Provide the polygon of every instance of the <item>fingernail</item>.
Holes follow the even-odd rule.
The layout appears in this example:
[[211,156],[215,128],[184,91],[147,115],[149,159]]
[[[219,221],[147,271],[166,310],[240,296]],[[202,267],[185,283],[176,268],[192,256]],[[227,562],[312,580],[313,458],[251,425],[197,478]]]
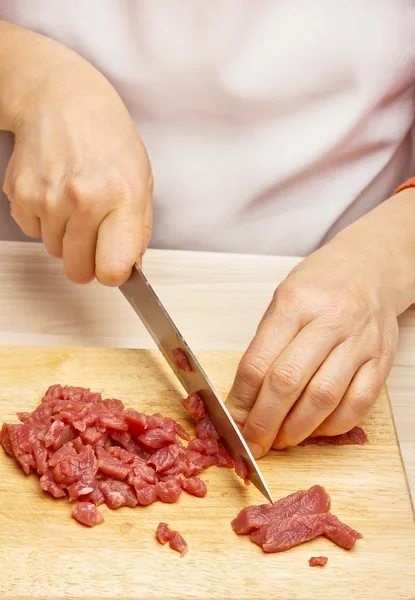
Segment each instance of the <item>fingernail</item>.
[[262,457],[264,453],[262,447],[254,443],[247,442],[250,450],[252,454],[255,459],[258,459]]
[[287,448],[287,445],[282,442],[275,442],[272,447],[276,450],[283,450]]

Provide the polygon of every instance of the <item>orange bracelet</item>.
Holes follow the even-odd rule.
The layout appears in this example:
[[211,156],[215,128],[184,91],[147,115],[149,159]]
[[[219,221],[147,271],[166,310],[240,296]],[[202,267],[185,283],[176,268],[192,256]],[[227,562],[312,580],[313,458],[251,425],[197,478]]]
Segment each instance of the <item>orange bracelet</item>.
[[403,183],[394,191],[393,195],[395,195],[403,190],[415,187],[415,177],[412,177]]

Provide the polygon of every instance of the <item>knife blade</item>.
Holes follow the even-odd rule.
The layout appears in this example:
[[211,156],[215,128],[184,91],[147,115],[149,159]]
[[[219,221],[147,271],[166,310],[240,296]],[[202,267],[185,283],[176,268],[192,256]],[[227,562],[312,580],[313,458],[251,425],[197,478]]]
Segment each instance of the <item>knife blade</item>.
[[[273,499],[263,476],[244,439],[224,403],[213,387],[207,375],[194,354],[187,344],[138,265],[135,265],[129,279],[119,288],[143,323],[174,373],[188,394],[198,392],[202,398],[212,423],[225,443],[230,454],[235,460],[239,457],[243,458],[248,468],[249,478],[256,488],[273,504]],[[192,370],[191,374],[178,368],[173,359],[172,351],[178,348],[184,351],[190,363]]]

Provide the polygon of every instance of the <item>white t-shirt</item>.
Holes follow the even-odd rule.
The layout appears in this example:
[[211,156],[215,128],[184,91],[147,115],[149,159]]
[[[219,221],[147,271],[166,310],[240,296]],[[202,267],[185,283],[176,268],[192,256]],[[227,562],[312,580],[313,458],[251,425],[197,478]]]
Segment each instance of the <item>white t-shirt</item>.
[[[152,245],[158,247],[297,255],[309,253],[339,230],[384,200],[403,179],[413,172],[412,134],[415,110],[415,0],[111,0],[0,0],[0,17],[50,36],[79,52],[107,76],[125,102],[147,147],[154,173],[154,199],[155,221]],[[15,236],[6,213],[1,216],[0,236]],[[3,166],[11,145],[1,136]],[[3,198],[3,211],[9,210]]]

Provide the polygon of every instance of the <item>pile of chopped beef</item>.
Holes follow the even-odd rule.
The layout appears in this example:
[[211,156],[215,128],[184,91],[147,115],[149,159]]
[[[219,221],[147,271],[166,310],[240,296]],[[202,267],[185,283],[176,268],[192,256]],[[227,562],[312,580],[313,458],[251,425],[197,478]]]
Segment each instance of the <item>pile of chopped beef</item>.
[[[235,468],[235,463],[222,443],[206,412],[199,394],[193,394],[182,403],[197,421],[197,438],[192,439],[180,424],[159,414],[146,415],[133,409],[126,409],[120,400],[102,398],[101,394],[83,388],[54,385],[48,389],[39,406],[31,413],[18,413],[21,424],[3,424],[0,434],[0,442],[8,454],[15,458],[26,474],[38,473],[42,489],[56,498],[68,497],[70,502],[81,501],[73,508],[72,517],[89,526],[102,523],[102,515],[94,508],[104,503],[111,509],[149,505],[157,500],[166,503],[176,502],[183,491],[201,498],[207,494],[207,485],[196,475],[211,466]],[[237,472],[246,481],[248,476],[246,466],[238,461]],[[188,442],[187,448],[179,438]]]
[[330,498],[325,489],[319,485],[315,485],[308,490],[301,490],[279,500],[272,505],[268,504],[247,507],[242,510],[232,522],[232,527],[238,535],[250,535],[250,539],[268,553],[281,552],[322,535],[326,537],[342,548],[350,550],[354,544],[362,535],[343,523],[336,517],[329,513],[331,503]]
[[187,544],[179,532],[171,530],[167,524],[163,522],[160,522],[157,528],[156,533],[157,540],[164,546],[168,541],[170,548],[179,552],[181,557],[185,556],[188,550]]

